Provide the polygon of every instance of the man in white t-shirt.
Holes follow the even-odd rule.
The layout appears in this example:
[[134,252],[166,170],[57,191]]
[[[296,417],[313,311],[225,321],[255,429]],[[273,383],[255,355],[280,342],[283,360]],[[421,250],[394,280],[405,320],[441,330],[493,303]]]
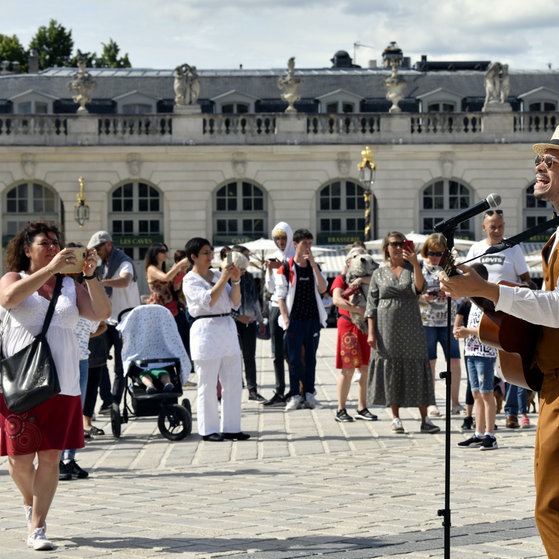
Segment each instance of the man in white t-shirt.
[[477,261],[485,266],[489,275],[489,281],[496,283],[501,280],[516,283],[523,283],[528,284],[530,281],[530,274],[521,247],[517,245],[494,254],[483,256],[487,249],[500,243],[504,239],[505,225],[502,210],[489,210],[484,213],[483,228],[486,238],[472,245],[469,250],[467,260],[478,257]]
[[96,275],[100,278],[100,283],[104,286],[111,302],[112,310],[110,318],[106,320],[108,328],[106,332],[107,350],[114,346],[114,370],[115,376],[112,388],[113,403],[120,404],[124,388],[124,374],[121,355],[122,344],[119,333],[116,328],[120,314],[123,310],[133,308],[141,304],[135,269],[132,260],[121,250],[113,246],[111,234],[106,231],[98,231],[91,238],[87,246],[96,250],[101,262],[96,271]]

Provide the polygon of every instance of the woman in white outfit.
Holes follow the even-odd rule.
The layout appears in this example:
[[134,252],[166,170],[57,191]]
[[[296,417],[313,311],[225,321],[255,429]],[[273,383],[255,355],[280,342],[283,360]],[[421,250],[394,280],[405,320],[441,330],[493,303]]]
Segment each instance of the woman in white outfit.
[[[230,314],[232,309],[237,310],[240,306],[241,299],[240,288],[240,270],[231,263],[224,266],[221,272],[211,268],[214,251],[209,240],[195,236],[186,243],[185,250],[192,267],[183,280],[183,291],[185,295],[189,312],[193,320],[190,333],[191,357],[198,377],[197,414],[198,431],[205,441],[217,442],[225,440],[247,440],[251,435],[241,432],[242,372],[241,352],[234,320]],[[216,388],[219,380],[222,386],[221,401],[221,420],[219,416],[219,403]]]

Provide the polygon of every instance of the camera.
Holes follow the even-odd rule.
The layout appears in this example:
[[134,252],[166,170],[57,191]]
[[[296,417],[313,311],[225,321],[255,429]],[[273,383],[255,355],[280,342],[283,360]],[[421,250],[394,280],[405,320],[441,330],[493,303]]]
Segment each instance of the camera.
[[61,271],[66,274],[75,274],[82,273],[87,253],[86,248],[79,247],[72,249],[75,257],[76,258],[76,262],[64,267]]

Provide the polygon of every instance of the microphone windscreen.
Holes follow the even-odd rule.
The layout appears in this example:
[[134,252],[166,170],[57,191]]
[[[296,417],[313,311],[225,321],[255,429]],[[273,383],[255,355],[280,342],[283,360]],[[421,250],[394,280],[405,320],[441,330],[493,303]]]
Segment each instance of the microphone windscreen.
[[501,196],[495,193],[492,193],[487,196],[486,200],[490,207],[490,208],[494,208],[498,207],[501,203]]

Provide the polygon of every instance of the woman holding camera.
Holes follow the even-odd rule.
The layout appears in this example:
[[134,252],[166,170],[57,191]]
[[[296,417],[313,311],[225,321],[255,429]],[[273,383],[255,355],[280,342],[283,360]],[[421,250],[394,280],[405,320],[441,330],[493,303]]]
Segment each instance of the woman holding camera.
[[417,297],[424,289],[424,279],[415,250],[402,233],[394,231],[387,234],[383,242],[383,249],[386,265],[375,270],[372,275],[365,314],[368,319],[368,342],[373,350],[369,367],[368,404],[390,406],[392,414],[392,432],[405,433],[400,417],[400,407],[418,407],[421,415],[420,433],[436,433],[441,430],[427,418],[427,407],[435,403],[435,398],[424,332],[422,326]]
[[[57,371],[62,392],[24,413],[14,413],[7,408],[4,398],[0,394],[0,455],[7,456],[9,473],[21,493],[29,531],[27,545],[36,550],[49,550],[55,546],[46,538],[46,518],[56,491],[59,478],[59,463],[62,449],[84,447],[81,395],[79,380],[79,358],[77,342],[74,330],[80,316],[93,321],[100,321],[110,317],[110,303],[94,272],[98,258],[92,248],[87,254],[83,269],[85,287],[76,283],[72,277],[64,277],[53,317],[46,335]],[[5,357],[10,357],[31,343],[41,330],[56,283],[55,276],[68,271],[77,261],[75,249],[62,248],[61,234],[56,226],[40,221],[30,223],[11,240],[7,249],[7,266],[9,270],[0,280],[0,319],[5,321],[3,332],[3,351]]]
[[[441,344],[446,359],[448,359],[448,345],[449,331],[447,322],[448,316],[448,304],[446,296],[440,289],[439,274],[442,270],[440,264],[447,250],[446,238],[440,233],[434,233],[428,236],[421,249],[421,254],[423,258],[422,272],[425,279],[425,287],[419,299],[422,321],[427,341],[428,351],[433,381],[435,385],[436,373],[437,345]],[[464,410],[459,402],[459,391],[461,370],[460,363],[460,351],[457,339],[450,335],[450,356],[452,414],[459,414]],[[441,415],[436,405],[432,405],[428,411],[430,417],[437,417]],[[451,301],[451,326],[453,326],[456,312],[456,301]]]

